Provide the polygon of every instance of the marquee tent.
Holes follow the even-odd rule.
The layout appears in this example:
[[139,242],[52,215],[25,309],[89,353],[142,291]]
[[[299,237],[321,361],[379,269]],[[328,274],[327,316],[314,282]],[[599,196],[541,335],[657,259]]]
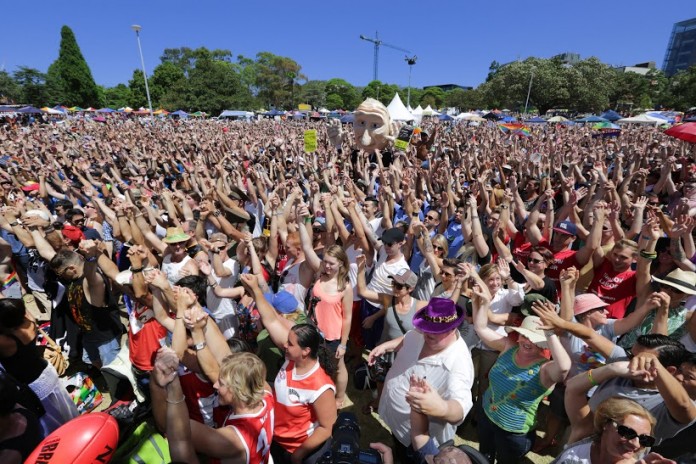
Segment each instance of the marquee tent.
[[622,116],[616,112],[612,110],[608,110],[603,113],[599,116],[611,122],[617,121],[618,120],[622,118]]
[[576,120],[576,122],[581,123],[590,123],[607,122],[607,119],[595,115],[591,115],[586,117],[582,118]]
[[440,113],[435,110],[429,105],[423,111],[423,116],[438,116]]
[[415,119],[413,114],[408,111],[401,100],[397,92],[390,103],[387,107],[387,109],[392,120],[399,121],[411,121]]
[[645,113],[640,115],[633,117],[619,119],[616,123],[621,124],[644,124],[656,126],[667,124],[667,122],[665,119],[654,117]]

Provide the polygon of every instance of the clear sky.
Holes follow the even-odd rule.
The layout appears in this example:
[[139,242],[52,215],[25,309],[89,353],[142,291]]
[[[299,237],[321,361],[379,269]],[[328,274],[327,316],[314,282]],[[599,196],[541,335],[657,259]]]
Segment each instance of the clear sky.
[[[490,63],[494,60],[504,63],[531,56],[548,57],[564,52],[577,52],[584,58],[594,56],[611,65],[629,65],[652,60],[661,68],[673,23],[696,17],[696,1],[660,2],[643,0],[595,2],[480,0],[334,2],[330,0],[260,1],[249,0],[225,1],[98,0],[20,1],[4,4],[0,68],[11,72],[23,64],[45,72],[58,55],[61,26],[67,25],[72,28],[97,83],[108,87],[127,82],[140,65],[135,34],[130,27],[133,23],[142,25],[141,37],[146,69],[150,75],[165,48],[200,47],[228,49],[235,55],[254,56],[261,50],[295,59],[310,79],[344,78],[355,85],[366,85],[373,76],[373,45],[358,38],[362,34],[373,38],[376,30],[385,42],[411,51],[419,57],[412,74],[413,87],[449,83],[476,86],[485,80]],[[404,62],[405,53],[382,46],[380,52],[379,80],[403,86],[408,84],[408,65]]]

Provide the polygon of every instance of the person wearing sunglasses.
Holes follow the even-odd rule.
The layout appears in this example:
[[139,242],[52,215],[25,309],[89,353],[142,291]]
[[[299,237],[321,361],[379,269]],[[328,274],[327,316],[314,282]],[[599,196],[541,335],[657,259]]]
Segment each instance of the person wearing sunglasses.
[[555,460],[553,464],[577,464],[581,463],[592,464],[610,464],[636,461],[641,458],[645,451],[655,443],[655,439],[651,434],[656,422],[652,414],[639,404],[632,400],[621,398],[610,398],[601,403],[595,412],[592,435],[566,448]]
[[417,271],[413,271],[418,275],[418,282],[414,291],[414,296],[420,300],[426,301],[430,299],[435,288],[437,282],[441,281],[440,273],[443,260],[448,256],[448,245],[447,240],[444,235],[438,234],[431,238],[425,225],[421,223],[417,223],[412,225],[418,247],[426,258],[420,264]]

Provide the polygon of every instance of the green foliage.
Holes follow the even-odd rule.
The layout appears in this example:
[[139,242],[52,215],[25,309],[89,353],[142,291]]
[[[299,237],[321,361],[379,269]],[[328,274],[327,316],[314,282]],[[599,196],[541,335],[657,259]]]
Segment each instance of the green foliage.
[[103,89],[104,106],[114,109],[126,107],[132,105],[131,100],[131,93],[129,87],[123,84],[118,84],[117,86]]
[[465,89],[454,89],[445,94],[444,106],[457,108],[462,112],[483,108],[484,97],[482,93],[479,89],[463,90]]
[[[135,109],[142,107],[147,108],[148,106],[146,88],[142,70],[138,69],[134,69],[132,77],[129,81],[129,86],[131,100],[129,105]],[[156,105],[154,101],[153,103],[153,110]],[[147,84],[150,85],[149,79]]]
[[326,101],[327,97],[326,92],[326,82],[322,81],[313,80],[307,82],[301,86],[299,100],[303,103],[309,104],[316,108],[318,108],[326,106]]
[[433,108],[438,108],[442,106],[445,100],[445,91],[438,87],[430,87],[426,89],[425,88],[420,99],[420,104],[424,109],[429,105]]
[[47,91],[45,82],[46,78],[45,74],[36,69],[24,66],[20,66],[14,73],[14,78],[17,83],[22,88],[20,100],[24,103],[35,106],[40,107],[45,105],[47,100]]
[[[295,107],[296,87],[296,81],[306,80],[306,76],[300,74],[301,66],[290,58],[275,55],[269,52],[261,52],[256,55],[256,61],[253,67],[255,78],[255,86],[257,90],[257,97],[260,103],[268,107],[272,107],[289,109]],[[297,90],[299,96],[299,86]]]
[[[362,101],[355,88],[353,85],[342,79],[338,78],[334,78],[326,81],[327,105],[328,109],[341,109],[352,110],[356,108]],[[332,94],[334,97],[330,98]]]
[[671,89],[672,97],[671,102],[673,107],[683,111],[696,106],[696,65],[689,68],[674,75],[671,80]]
[[8,72],[4,71],[0,71],[0,103],[13,103],[21,101],[22,94],[22,90],[20,86],[12,76]]
[[61,30],[61,41],[58,59],[50,65],[46,78],[46,86],[50,104],[78,105],[82,107],[99,106],[100,100],[99,91],[88,66],[82,54],[71,29],[67,26],[63,26]]

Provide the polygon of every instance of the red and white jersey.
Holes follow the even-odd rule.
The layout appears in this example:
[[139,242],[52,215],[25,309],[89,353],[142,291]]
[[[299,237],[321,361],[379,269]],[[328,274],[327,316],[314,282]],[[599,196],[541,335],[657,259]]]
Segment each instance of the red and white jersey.
[[270,455],[270,448],[274,430],[274,407],[275,401],[272,393],[266,391],[262,402],[263,406],[259,412],[252,414],[241,414],[237,415],[232,412],[229,413],[222,424],[225,427],[231,427],[235,432],[245,448],[246,452],[246,464],[268,464]]
[[214,428],[218,428],[229,411],[228,407],[219,404],[217,392],[214,388],[212,383],[193,372],[180,365],[179,370],[179,377],[181,385],[186,401],[189,417],[194,420]]
[[608,318],[617,319],[622,319],[628,306],[636,294],[636,271],[630,269],[620,272],[615,271],[610,261],[605,259],[599,268],[594,270],[594,277],[587,290],[587,291],[595,294],[608,304],[607,310],[609,314]]
[[317,418],[312,405],[323,393],[329,389],[336,391],[335,385],[330,377],[321,367],[318,360],[309,372],[299,375],[295,372],[294,362],[286,360],[277,375],[274,384],[276,407],[275,405],[276,425],[273,440],[292,454],[314,431],[318,425]]

